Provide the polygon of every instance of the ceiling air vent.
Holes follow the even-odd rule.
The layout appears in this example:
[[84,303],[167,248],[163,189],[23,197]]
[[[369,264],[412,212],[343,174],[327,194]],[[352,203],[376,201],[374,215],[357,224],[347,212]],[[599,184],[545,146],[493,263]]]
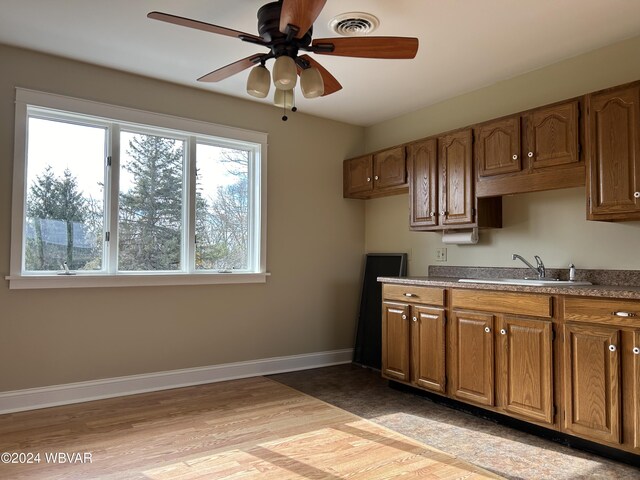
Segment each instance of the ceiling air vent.
[[342,36],[359,36],[368,34],[374,31],[378,28],[380,21],[373,15],[362,12],[348,12],[336,16],[329,22],[329,26],[332,31]]

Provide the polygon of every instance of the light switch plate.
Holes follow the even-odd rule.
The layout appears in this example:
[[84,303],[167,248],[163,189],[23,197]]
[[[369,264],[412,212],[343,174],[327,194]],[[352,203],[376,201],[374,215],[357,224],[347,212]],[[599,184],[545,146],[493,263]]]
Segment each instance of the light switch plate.
[[443,247],[441,248],[437,248],[436,251],[436,261],[441,262],[446,262],[447,260],[447,248]]

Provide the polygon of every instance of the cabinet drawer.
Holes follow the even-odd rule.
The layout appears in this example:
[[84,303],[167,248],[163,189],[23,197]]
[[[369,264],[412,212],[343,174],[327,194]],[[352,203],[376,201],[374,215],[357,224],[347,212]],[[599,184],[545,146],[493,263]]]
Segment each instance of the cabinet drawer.
[[406,302],[426,304],[438,306],[444,306],[444,288],[424,287],[407,285],[383,284],[383,298],[389,300],[393,300]]
[[461,309],[480,310],[496,313],[504,313],[518,315],[525,315],[550,318],[552,315],[552,296],[541,294],[525,294],[517,293],[453,289],[451,293],[452,297],[452,307]]
[[630,326],[635,327],[640,326],[640,301],[612,299],[594,299],[575,297],[566,297],[564,304],[564,319],[568,321],[575,321],[599,323],[608,323],[617,325]]

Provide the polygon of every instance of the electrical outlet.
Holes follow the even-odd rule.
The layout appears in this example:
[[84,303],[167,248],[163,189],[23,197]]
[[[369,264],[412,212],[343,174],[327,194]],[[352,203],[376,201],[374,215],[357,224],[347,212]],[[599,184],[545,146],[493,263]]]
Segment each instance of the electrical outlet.
[[441,262],[446,262],[447,260],[447,248],[443,247],[441,248],[437,248],[436,251],[436,261]]

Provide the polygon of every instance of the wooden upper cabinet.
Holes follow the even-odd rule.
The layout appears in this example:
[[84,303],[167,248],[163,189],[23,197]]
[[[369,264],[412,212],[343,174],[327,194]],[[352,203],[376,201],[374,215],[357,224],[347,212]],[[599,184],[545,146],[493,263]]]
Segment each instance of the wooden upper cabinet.
[[398,147],[392,149],[377,153],[373,155],[374,184],[374,188],[378,189],[382,189],[399,186],[406,186],[407,179],[405,147]]
[[366,155],[361,157],[345,160],[343,164],[344,197],[352,197],[356,195],[373,191],[373,182],[372,155]]
[[505,316],[498,336],[502,353],[502,364],[499,370],[503,376],[502,383],[503,398],[502,402],[503,408],[507,411],[538,422],[553,424],[554,420],[553,395],[553,384],[552,325],[551,321],[528,319]]
[[438,224],[438,193],[437,170],[437,142],[436,138],[432,138],[410,144],[407,148],[407,164],[409,176],[410,222],[411,228],[434,226]]
[[620,331],[615,328],[581,324],[566,324],[564,328],[565,386],[565,428],[569,431],[594,440],[615,443],[621,443],[621,427],[620,422],[621,404],[620,381]]
[[580,99],[534,109],[515,115],[474,126],[477,178],[476,193],[479,198],[510,194],[540,191],[585,185],[585,167],[580,155]]
[[358,198],[363,199],[404,193],[408,192],[406,159],[405,146],[388,149],[372,154],[345,160],[343,164],[343,197],[348,198]]
[[444,226],[457,226],[474,223],[474,203],[472,152],[473,143],[471,129],[466,129],[438,138],[439,152],[438,161],[440,192],[440,223]]
[[523,154],[529,161],[529,169],[532,170],[560,165],[574,164],[580,161],[579,152],[579,105],[577,100],[569,103],[540,108],[523,115],[524,135]]
[[592,94],[587,96],[588,133],[587,137],[588,145],[587,153],[588,173],[587,180],[588,220],[640,220],[640,87],[637,83],[633,85]]
[[484,177],[508,173],[518,172],[522,170],[522,165],[520,153],[520,115],[510,117],[481,125],[475,131],[476,163],[479,177]]

